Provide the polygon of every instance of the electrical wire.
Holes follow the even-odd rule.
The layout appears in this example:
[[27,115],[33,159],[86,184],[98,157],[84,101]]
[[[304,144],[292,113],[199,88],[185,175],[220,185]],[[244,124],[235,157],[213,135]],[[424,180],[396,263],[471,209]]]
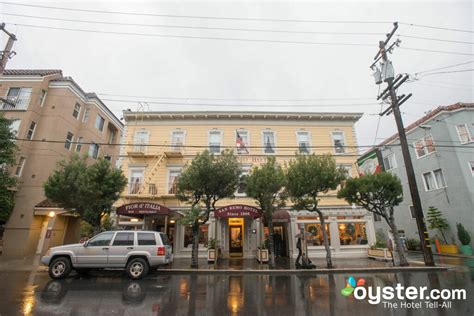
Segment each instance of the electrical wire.
[[474,31],[470,30],[461,29],[449,28],[433,26],[424,25],[420,24],[408,23],[401,22],[398,24],[409,25],[413,27],[426,28],[441,30],[450,31],[461,32],[470,33],[474,33]]
[[470,56],[474,56],[474,54],[472,53],[465,53],[448,51],[444,51],[427,49],[415,48],[403,47],[399,47],[399,49],[416,51],[420,51],[429,52],[446,54],[461,55]]
[[425,37],[415,36],[407,35],[403,35],[401,34],[397,36],[399,37],[406,38],[410,38],[417,39],[434,41],[443,42],[453,43],[464,44],[468,44],[473,45],[474,43],[474,42],[461,41],[453,40],[442,39]]
[[440,70],[451,68],[463,65],[474,63],[474,61],[467,61],[469,62],[465,62],[452,65],[448,66],[441,67],[427,70],[415,72],[415,76],[422,73],[430,72]]
[[424,75],[419,79],[423,78],[427,76],[441,74],[457,73],[466,72],[470,72],[474,71],[474,69],[465,69],[461,70],[446,71],[442,72],[432,72]]
[[379,36],[384,34],[383,33],[367,32],[339,32],[317,31],[299,31],[283,30],[261,29],[237,28],[215,27],[194,26],[176,25],[154,24],[128,23],[119,22],[99,21],[63,18],[17,14],[1,12],[3,15],[38,19],[56,21],[74,22],[96,24],[113,25],[124,26],[147,27],[170,28],[196,29],[207,30],[239,31],[250,32],[282,33],[299,34],[313,34],[336,35],[375,35]]
[[223,20],[250,21],[280,22],[310,23],[325,23],[348,24],[382,24],[393,23],[388,21],[366,21],[344,20],[312,20],[290,19],[278,19],[256,18],[228,17],[206,16],[179,15],[148,13],[142,13],[118,11],[102,10],[98,10],[52,6],[39,5],[14,3],[12,2],[0,1],[0,3],[9,5],[49,9],[70,11],[109,14],[114,14],[132,16],[145,16],[160,17],[177,18],[200,19]]

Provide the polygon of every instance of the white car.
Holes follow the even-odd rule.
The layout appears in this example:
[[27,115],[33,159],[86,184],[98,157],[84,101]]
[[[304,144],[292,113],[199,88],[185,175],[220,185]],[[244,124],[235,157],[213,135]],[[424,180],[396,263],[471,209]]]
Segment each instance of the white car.
[[164,233],[152,231],[106,231],[95,236],[84,243],[67,245],[50,248],[46,254],[41,259],[42,264],[49,266],[49,274],[51,278],[56,279],[66,278],[73,268],[81,273],[90,269],[119,268],[126,269],[127,275],[132,279],[140,279],[146,276],[151,268],[170,263],[173,261],[172,248],[167,237]]

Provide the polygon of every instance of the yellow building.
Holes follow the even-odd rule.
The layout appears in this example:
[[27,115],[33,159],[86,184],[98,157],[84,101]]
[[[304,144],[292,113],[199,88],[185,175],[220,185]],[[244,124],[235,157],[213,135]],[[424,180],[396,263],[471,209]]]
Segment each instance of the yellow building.
[[[361,113],[341,113],[245,112],[140,112],[124,111],[124,118],[126,122],[120,163],[130,183],[117,202],[120,226],[165,231],[173,243],[175,256],[191,256],[191,228],[181,225],[176,221],[189,206],[175,198],[176,186],[182,168],[200,152],[207,149],[218,155],[223,149],[233,149],[242,165],[243,175],[248,174],[252,168],[266,161],[267,157],[274,156],[282,164],[294,158],[296,152],[321,154],[328,153],[334,155],[337,163],[345,167],[349,175],[356,175],[355,164],[358,154],[354,128],[354,123],[361,117]],[[242,186],[237,191],[234,198],[219,201],[217,205],[221,209],[205,224],[201,226],[200,247],[200,256],[205,256],[208,239],[216,235],[224,257],[237,256],[248,258],[255,256],[256,249],[264,242],[260,215],[254,200],[247,197]],[[367,256],[367,246],[375,241],[372,219],[365,211],[336,198],[335,192],[330,192],[321,198],[321,208],[327,218],[331,247],[335,257]],[[300,223],[311,234],[309,242],[310,256],[324,256],[325,252],[322,243],[322,236],[317,216],[310,212],[292,210],[291,205],[274,215],[275,230],[281,237],[279,253],[283,256],[295,257],[297,253],[295,236],[299,231]]]

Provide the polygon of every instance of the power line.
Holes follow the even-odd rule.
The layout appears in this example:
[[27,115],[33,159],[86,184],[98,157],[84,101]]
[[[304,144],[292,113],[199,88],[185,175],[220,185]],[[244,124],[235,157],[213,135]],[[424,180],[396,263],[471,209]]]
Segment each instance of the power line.
[[446,71],[440,72],[433,72],[423,75],[422,78],[426,77],[427,76],[441,74],[457,73],[466,72],[470,72],[474,71],[474,69],[465,69],[461,70]]
[[419,24],[407,23],[400,22],[400,24],[407,25],[414,27],[426,28],[442,30],[450,31],[463,32],[470,33],[474,33],[474,31],[470,30],[461,29],[449,28],[433,26],[423,25]]
[[41,5],[25,4],[14,3],[12,2],[0,1],[0,3],[9,5],[29,7],[41,8],[81,12],[127,15],[132,16],[143,16],[162,17],[177,18],[200,19],[223,20],[250,21],[280,22],[313,23],[324,23],[347,24],[382,24],[393,23],[386,21],[366,21],[344,20],[312,20],[290,19],[279,19],[257,18],[228,17],[206,16],[180,15],[148,13],[142,13],[118,11],[97,10],[77,8],[73,8]]
[[[170,35],[146,33],[126,32],[106,31],[83,29],[58,27],[44,26],[16,23],[8,23],[14,25],[35,28],[68,31],[92,33],[122,35],[141,36],[150,37],[173,38],[198,39],[213,40],[238,41],[245,42],[275,43],[296,44],[324,45],[331,46],[349,46],[372,47],[374,46],[372,44],[356,43],[322,42],[304,41],[269,40],[267,39],[249,39],[237,38],[215,37],[192,36],[182,35]],[[431,50],[419,48],[399,47],[402,49],[409,50],[430,52],[447,54],[462,55],[474,56],[472,53],[466,53],[447,51]]]
[[320,42],[298,41],[271,40],[263,39],[249,39],[235,38],[213,37],[196,36],[178,35],[155,34],[149,33],[123,32],[109,31],[91,30],[87,29],[65,28],[61,27],[41,26],[28,24],[12,23],[8,23],[11,24],[21,26],[34,28],[49,29],[78,32],[97,33],[104,34],[125,35],[140,36],[151,37],[174,38],[199,39],[215,40],[238,41],[251,42],[274,43],[306,44],[319,45],[342,46],[360,46],[371,47],[374,45],[368,44],[354,43]]
[[440,70],[451,68],[463,65],[474,63],[474,61],[467,61],[469,62],[465,62],[452,65],[437,68],[421,71],[416,72],[415,75],[427,72],[430,72]]
[[127,23],[118,22],[98,21],[94,21],[88,20],[59,18],[53,17],[37,16],[18,14],[8,13],[2,12],[1,14],[10,16],[23,17],[47,20],[58,21],[75,22],[97,24],[128,26],[148,27],[169,28],[199,29],[206,30],[216,30],[233,31],[256,32],[281,33],[302,34],[316,34],[339,35],[381,35],[381,33],[359,32],[350,32],[306,31],[277,30],[267,29],[260,29],[238,28],[214,27],[193,26],[177,25],[153,24]]
[[417,39],[426,40],[428,40],[442,42],[456,43],[463,44],[470,44],[470,45],[474,44],[474,42],[461,41],[453,40],[442,39],[425,37],[415,36],[407,35],[403,35],[401,34],[397,36],[400,37]]

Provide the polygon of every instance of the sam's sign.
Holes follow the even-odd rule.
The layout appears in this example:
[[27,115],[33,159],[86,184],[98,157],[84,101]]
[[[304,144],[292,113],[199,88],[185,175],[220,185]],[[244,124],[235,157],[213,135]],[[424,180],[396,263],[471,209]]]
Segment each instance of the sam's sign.
[[241,217],[245,217],[258,218],[262,216],[262,211],[259,209],[252,206],[244,205],[231,205],[224,207],[220,208],[215,211],[215,217],[218,218]]
[[122,215],[170,215],[171,211],[168,207],[159,204],[153,203],[131,203],[120,206],[117,210],[117,214]]

